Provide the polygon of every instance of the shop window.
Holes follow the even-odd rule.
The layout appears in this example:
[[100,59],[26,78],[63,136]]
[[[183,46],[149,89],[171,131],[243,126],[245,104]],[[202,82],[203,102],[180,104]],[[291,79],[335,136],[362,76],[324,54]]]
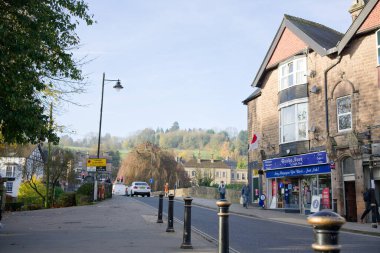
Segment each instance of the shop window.
[[306,57],[301,57],[303,58],[298,58],[288,62],[284,63],[279,66],[279,78],[280,82],[279,83],[279,90],[282,90],[286,89],[295,85],[304,84],[307,82],[306,71]]
[[338,127],[338,131],[342,131],[351,130],[352,128],[352,115],[351,100],[351,96],[346,96],[337,99],[337,117]]
[[280,142],[285,143],[303,140],[307,140],[308,136],[308,107],[307,103],[299,103],[288,106],[280,108],[280,129],[281,137]]

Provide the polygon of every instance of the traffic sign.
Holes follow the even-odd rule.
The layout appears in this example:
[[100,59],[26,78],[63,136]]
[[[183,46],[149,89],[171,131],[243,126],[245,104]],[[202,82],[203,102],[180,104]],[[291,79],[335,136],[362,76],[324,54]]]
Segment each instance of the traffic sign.
[[97,166],[96,169],[97,172],[102,172],[106,171],[106,166]]
[[154,181],[153,178],[150,178],[149,182],[151,183],[149,184],[153,184]]
[[106,167],[106,158],[91,158],[87,160],[87,167]]
[[87,167],[87,171],[90,172],[96,172],[96,167],[90,166],[92,167]]

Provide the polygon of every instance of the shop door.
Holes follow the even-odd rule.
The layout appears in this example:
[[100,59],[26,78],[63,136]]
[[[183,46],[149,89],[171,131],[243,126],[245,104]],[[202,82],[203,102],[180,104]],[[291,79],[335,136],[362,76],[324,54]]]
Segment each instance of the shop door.
[[252,186],[253,192],[253,202],[258,202],[259,194],[259,183],[258,178],[253,178],[253,188]]
[[355,183],[355,181],[346,181],[344,182],[345,194],[345,202],[346,216],[346,220],[350,222],[356,222],[357,220],[356,198]]

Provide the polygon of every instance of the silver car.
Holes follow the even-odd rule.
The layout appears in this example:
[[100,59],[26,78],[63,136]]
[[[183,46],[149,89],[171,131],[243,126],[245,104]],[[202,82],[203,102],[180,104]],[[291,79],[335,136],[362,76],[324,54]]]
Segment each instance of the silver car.
[[132,182],[132,183],[128,188],[128,192],[127,194],[132,197],[136,195],[146,196],[150,197],[151,193],[151,190],[149,185],[145,182],[141,182],[135,181],[137,182]]

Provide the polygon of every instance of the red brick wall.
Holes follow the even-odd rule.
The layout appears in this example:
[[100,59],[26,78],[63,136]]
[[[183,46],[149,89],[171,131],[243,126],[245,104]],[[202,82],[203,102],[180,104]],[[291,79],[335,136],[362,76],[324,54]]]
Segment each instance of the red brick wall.
[[275,64],[280,62],[302,50],[307,47],[306,43],[304,42],[300,39],[293,33],[287,28],[285,28],[277,45],[271,57],[267,66],[268,67]]
[[358,31],[359,33],[376,27],[379,26],[380,26],[380,1],[379,1],[372,10],[371,12],[361,26]]

